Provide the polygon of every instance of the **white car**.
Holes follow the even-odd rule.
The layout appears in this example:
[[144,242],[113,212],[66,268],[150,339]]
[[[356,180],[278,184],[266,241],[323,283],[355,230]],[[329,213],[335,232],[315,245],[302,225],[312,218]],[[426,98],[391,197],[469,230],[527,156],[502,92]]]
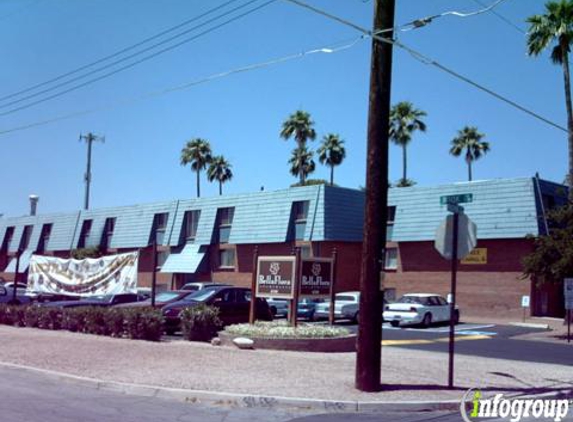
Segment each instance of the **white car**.
[[[450,305],[443,297],[436,294],[426,293],[413,293],[411,294],[406,294],[396,301],[385,306],[385,310],[383,316],[384,321],[390,322],[391,325],[396,327],[402,325],[415,325],[420,324],[428,328],[432,323],[445,322],[450,322]],[[453,317],[456,324],[459,322],[460,314],[459,310],[456,306]]]
[[[334,318],[337,319],[349,319],[357,322],[359,317],[359,304],[360,292],[356,291],[352,291],[350,292],[342,292],[335,295]],[[314,319],[329,319],[330,303],[331,302],[327,301],[322,303],[317,303],[314,314]]]

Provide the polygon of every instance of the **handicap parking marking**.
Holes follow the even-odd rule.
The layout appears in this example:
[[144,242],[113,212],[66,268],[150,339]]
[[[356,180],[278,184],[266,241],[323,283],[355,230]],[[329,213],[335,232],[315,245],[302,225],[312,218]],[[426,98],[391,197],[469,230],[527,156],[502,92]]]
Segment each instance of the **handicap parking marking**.
[[[443,338],[431,339],[414,339],[392,340],[382,340],[382,346],[398,346],[425,345],[449,342],[449,337],[441,337]],[[455,342],[473,340],[487,340],[492,338],[488,335],[465,335],[463,336],[456,336],[454,340]]]
[[[455,333],[461,335],[468,335],[472,336],[476,335],[493,336],[498,334],[492,331],[483,331],[481,330],[495,327],[495,324],[463,324],[455,327]],[[383,325],[383,329],[392,330],[400,330],[417,332],[436,333],[449,333],[449,326],[445,327],[416,328],[412,327],[395,327],[388,325]]]

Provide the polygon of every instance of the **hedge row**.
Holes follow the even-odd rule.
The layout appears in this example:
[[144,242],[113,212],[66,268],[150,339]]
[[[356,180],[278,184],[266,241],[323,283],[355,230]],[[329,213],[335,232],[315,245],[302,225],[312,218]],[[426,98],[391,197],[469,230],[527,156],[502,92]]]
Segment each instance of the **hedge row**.
[[159,341],[163,333],[163,317],[160,311],[149,308],[102,308],[98,307],[56,308],[44,307],[32,305],[28,306],[17,306],[0,304],[0,324],[15,326],[68,331],[116,337],[124,337],[144,340]]

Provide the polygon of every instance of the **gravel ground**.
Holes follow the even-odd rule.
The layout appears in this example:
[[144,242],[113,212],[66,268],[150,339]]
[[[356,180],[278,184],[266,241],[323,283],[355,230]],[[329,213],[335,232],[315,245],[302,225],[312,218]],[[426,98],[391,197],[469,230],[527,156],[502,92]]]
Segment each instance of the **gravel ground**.
[[465,356],[457,356],[455,384],[460,388],[451,392],[443,387],[447,379],[447,354],[388,347],[383,349],[382,380],[387,387],[381,393],[363,393],[354,389],[355,353],[329,354],[258,350],[242,350],[181,341],[168,341],[157,343],[117,339],[72,333],[0,326],[0,362],[19,364],[102,380],[179,388],[235,393],[340,400],[387,401],[448,400],[459,399],[468,388],[477,388],[532,393],[548,390],[571,389],[573,384],[573,372],[570,367]]

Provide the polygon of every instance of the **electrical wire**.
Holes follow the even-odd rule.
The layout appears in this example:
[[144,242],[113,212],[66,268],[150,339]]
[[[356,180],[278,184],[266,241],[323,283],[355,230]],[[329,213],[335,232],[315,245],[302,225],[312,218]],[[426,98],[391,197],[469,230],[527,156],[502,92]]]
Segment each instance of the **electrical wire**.
[[201,14],[160,32],[139,42],[124,48],[113,53],[65,73],[22,90],[0,97],[0,101],[2,101],[31,91],[43,86],[60,80],[91,67],[127,52],[167,34],[172,32],[186,25],[209,15],[239,0],[230,0]]
[[[489,10],[489,13],[490,12],[496,16],[501,20],[522,34],[527,34],[527,32],[518,26],[501,14],[494,10]],[[483,6],[485,6],[483,2],[479,0],[472,0],[477,4]]]
[[389,32],[385,30],[373,32],[358,25],[310,5],[299,0],[283,0],[295,4],[355,29],[362,33],[379,41],[393,45],[406,51],[415,59],[425,64],[434,66],[456,78],[475,87],[482,91],[543,122],[547,124],[563,131],[568,132],[566,128],[509,99],[494,91],[449,68],[413,49],[394,39],[383,37],[379,34],[383,32]]
[[[0,116],[5,116],[31,107],[61,96],[111,76],[128,69],[197,39],[205,35],[263,8],[277,0],[270,0],[264,3],[223,22],[217,26],[210,28],[191,37],[169,46],[121,67],[94,78],[88,80],[72,87],[40,99],[0,113]],[[26,97],[1,106],[0,108],[4,108],[12,104],[17,103],[48,92],[102,71],[130,59],[138,56],[142,53],[146,52],[196,29],[223,17],[260,0],[251,0],[246,3],[210,20],[161,42],[153,45],[141,51],[120,59],[65,82]]]
[[106,111],[175,92],[189,89],[195,86],[233,75],[263,68],[302,58],[314,54],[323,53],[328,54],[340,52],[354,47],[357,43],[366,38],[366,36],[362,35],[352,39],[309,50],[270,60],[249,65],[218,73],[196,80],[183,84],[158,91],[141,95],[141,96],[129,99],[119,100],[97,108],[85,110],[51,118],[0,131],[0,136],[10,133],[45,125],[52,123],[102,111]]

